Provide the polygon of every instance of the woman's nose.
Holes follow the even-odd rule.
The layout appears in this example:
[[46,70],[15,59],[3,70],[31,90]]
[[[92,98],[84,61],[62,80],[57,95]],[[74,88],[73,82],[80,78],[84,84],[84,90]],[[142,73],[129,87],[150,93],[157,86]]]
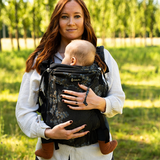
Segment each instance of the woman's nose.
[[70,17],[69,20],[68,25],[74,25],[74,18]]

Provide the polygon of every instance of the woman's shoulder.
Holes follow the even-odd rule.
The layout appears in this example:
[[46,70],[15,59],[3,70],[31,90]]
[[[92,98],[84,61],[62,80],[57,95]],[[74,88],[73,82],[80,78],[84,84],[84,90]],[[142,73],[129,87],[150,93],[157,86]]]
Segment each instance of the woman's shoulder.
[[36,70],[37,69],[32,69],[28,72],[26,72],[23,74],[22,83],[28,82],[36,80],[40,81],[41,76],[40,75]]

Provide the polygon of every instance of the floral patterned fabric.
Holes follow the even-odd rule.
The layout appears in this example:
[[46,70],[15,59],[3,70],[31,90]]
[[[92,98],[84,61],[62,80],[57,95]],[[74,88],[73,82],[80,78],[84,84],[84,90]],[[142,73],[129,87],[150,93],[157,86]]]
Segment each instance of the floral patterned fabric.
[[100,122],[99,118],[97,114],[98,110],[90,110],[80,111],[72,110],[66,106],[68,105],[64,103],[63,103],[60,96],[62,94],[62,90],[66,89],[78,92],[85,92],[80,88],[78,87],[78,83],[80,83],[88,87],[92,88],[93,91],[99,96],[106,96],[107,92],[107,85],[103,82],[102,77],[101,71],[96,64],[89,66],[81,67],[83,66],[72,66],[61,64],[52,64],[50,68],[47,73],[48,73],[47,78],[48,76],[48,84],[45,86],[49,86],[48,87],[46,95],[48,104],[47,103],[47,108],[45,108],[45,117],[44,117],[46,124],[52,127],[61,123],[65,122],[69,120],[73,120],[73,124],[69,125],[71,126],[66,127],[66,129],[73,129],[80,126],[84,124],[88,124],[87,125],[82,131],[91,131],[90,133],[83,137],[75,139],[69,140],[60,140],[59,143],[66,144],[73,146],[78,147],[86,145],[89,145],[97,142],[96,133],[96,129],[100,127]]

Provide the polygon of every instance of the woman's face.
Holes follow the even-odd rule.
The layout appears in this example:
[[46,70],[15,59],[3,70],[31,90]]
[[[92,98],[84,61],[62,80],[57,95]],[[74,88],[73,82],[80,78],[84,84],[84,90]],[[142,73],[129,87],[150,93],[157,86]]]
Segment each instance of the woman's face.
[[73,1],[68,2],[64,7],[60,15],[59,24],[60,28],[59,29],[59,33],[60,31],[62,41],[70,41],[76,39],[81,39],[82,35],[84,31],[84,15],[83,11],[81,7],[76,1],[72,0]]

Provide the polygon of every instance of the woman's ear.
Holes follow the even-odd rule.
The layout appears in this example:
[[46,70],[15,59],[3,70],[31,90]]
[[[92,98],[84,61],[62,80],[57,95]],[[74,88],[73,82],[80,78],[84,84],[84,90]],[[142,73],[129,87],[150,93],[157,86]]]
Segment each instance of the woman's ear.
[[77,60],[74,56],[73,58],[72,56],[70,65],[72,66],[76,65],[77,61]]

